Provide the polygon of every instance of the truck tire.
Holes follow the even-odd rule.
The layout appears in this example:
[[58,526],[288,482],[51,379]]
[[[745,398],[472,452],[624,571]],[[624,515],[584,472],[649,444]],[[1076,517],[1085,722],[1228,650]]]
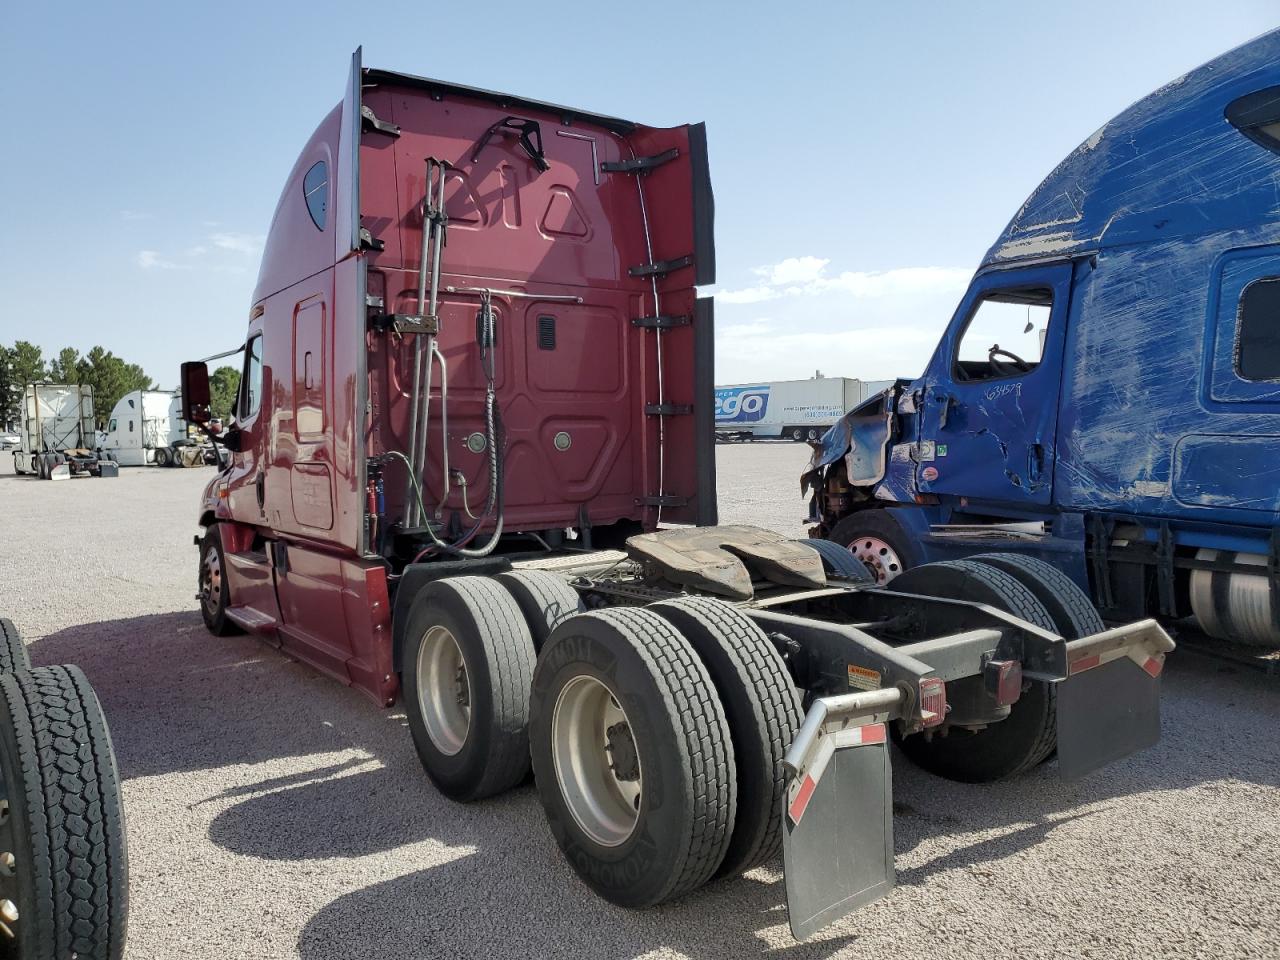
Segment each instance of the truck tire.
[[496,575],[498,582],[511,593],[522,611],[531,635],[535,650],[539,650],[559,623],[584,609],[579,593],[561,577],[543,570],[513,570]]
[[407,720],[417,753],[428,776],[443,794],[462,803],[498,794],[518,784],[529,771],[528,719],[530,689],[536,655],[528,627],[515,598],[491,578],[463,576],[430,582],[414,598],[406,624],[402,687]]
[[171,465],[172,459],[170,452],[167,448],[157,447],[154,453],[154,462],[157,467],[167,467]]
[[572,616],[555,630],[541,652],[534,675],[529,737],[536,785],[551,830],[570,865],[590,888],[608,901],[624,907],[648,907],[685,894],[709,880],[721,864],[734,829],[736,798],[735,755],[725,712],[708,672],[688,641],[664,618],[648,609],[619,607]]
[[1069,641],[1102,632],[1105,626],[1090,598],[1069,576],[1051,564],[1033,557],[1007,553],[990,553],[971,556],[966,559],[1000,569],[1016,579],[1032,592],[1045,608],[1055,624],[1055,631]]
[[244,632],[227,615],[230,598],[229,587],[226,581],[226,566],[225,555],[218,530],[216,525],[209,527],[202,542],[198,572],[198,589],[202,618],[209,632],[217,636],[229,636]]
[[[1056,749],[1056,692],[1050,683],[1032,681],[1005,718],[977,732],[955,727],[944,736],[919,734],[897,739],[902,751],[921,768],[945,778],[972,783],[990,782],[1015,776],[1035,766]],[[984,603],[1010,613],[1044,630],[1055,631],[1053,619],[1031,590],[1004,571],[969,559],[928,564],[913,569],[894,580],[889,590]]]
[[798,442],[802,441],[804,438],[804,432],[802,428],[794,427],[789,430],[789,434],[792,440]]
[[709,674],[725,711],[733,743],[737,784],[737,806],[734,829],[716,877],[735,876],[771,860],[781,852],[787,778],[782,762],[803,721],[800,698],[780,654],[758,626],[733,606],[710,598],[692,597],[658,603],[647,607],[671,623],[696,651]]
[[891,516],[888,508],[872,508],[859,511],[840,520],[825,538],[846,548],[865,565],[879,585],[884,586],[905,571],[919,565],[920,555],[908,532]]
[[7,796],[8,816],[0,820],[0,848],[13,856],[6,886],[17,918],[5,922],[14,935],[9,945],[22,960],[63,960],[70,957],[98,960],[115,960],[124,953],[128,899],[126,839],[117,772],[110,734],[96,697],[83,673],[76,666],[51,666],[0,676],[0,771]]
[[793,541],[812,548],[821,556],[826,573],[830,576],[865,583],[876,583],[875,578],[871,571],[862,561],[858,560],[848,548],[832,541],[815,538],[810,538]]
[[9,618],[0,618],[0,673],[13,673],[19,671],[32,669],[28,651],[19,631]]
[[47,454],[39,453],[34,456],[35,468],[35,473],[38,479],[48,479],[48,467]]
[[806,435],[806,439],[811,443],[816,442],[821,435],[819,430],[815,428],[808,428]]

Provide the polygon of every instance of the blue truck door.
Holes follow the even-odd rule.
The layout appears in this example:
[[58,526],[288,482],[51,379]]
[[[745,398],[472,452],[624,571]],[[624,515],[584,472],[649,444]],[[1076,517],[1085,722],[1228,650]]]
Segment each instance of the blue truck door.
[[1069,307],[1072,265],[1067,263],[1016,270],[995,271],[975,277],[926,371],[920,413],[920,441],[916,450],[916,482],[920,492],[956,496],[1017,506],[1047,505],[1051,500],[1057,409],[1061,378],[1063,334]]
[[1172,492],[1178,503],[1209,519],[1273,526],[1280,520],[1280,245],[1230,250],[1215,264],[1211,289],[1211,307],[1202,388],[1202,406],[1182,421],[1183,433],[1177,438],[1172,457]]

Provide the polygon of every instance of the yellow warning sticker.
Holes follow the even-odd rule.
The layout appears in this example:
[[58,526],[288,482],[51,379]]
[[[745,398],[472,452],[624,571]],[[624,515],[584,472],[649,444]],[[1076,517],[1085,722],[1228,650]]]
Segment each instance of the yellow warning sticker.
[[854,665],[848,664],[848,683],[850,688],[864,690],[875,690],[881,687],[881,675],[876,671]]

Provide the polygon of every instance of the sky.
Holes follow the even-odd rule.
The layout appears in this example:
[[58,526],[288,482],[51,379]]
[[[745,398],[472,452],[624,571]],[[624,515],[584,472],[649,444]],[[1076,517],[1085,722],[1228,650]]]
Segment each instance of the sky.
[[341,99],[352,49],[363,44],[365,64],[525,95],[659,126],[706,120],[716,208],[718,384],[824,375],[882,379],[919,374],[982,255],[1029,193],[1066,154],[1119,111],[1167,81],[1280,23],[1275,0],[1037,3],[700,3],[590,4],[493,0],[483,5],[411,3],[122,3],[10,5],[0,46],[8,79],[0,93],[5,125],[0,161],[0,344],[27,338],[46,349],[104,347],[143,367],[163,388],[176,386],[179,363],[234,347],[243,336],[263,238],[283,181],[316,123]]

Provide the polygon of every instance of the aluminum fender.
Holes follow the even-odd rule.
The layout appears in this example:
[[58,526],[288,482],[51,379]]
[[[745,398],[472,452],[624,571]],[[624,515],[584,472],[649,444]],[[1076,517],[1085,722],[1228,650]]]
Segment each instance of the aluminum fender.
[[790,925],[794,936],[801,941],[856,909],[888,894],[894,887],[894,860],[892,826],[892,784],[886,722],[898,714],[904,696],[898,688],[891,688],[816,699],[783,762],[789,777],[784,823],[784,869]]
[[1058,771],[1064,779],[1077,779],[1113,761],[1154,745],[1160,736],[1160,677],[1167,653],[1175,648],[1174,642],[1154,620],[1144,620],[1067,643],[1067,675],[1057,687]]

